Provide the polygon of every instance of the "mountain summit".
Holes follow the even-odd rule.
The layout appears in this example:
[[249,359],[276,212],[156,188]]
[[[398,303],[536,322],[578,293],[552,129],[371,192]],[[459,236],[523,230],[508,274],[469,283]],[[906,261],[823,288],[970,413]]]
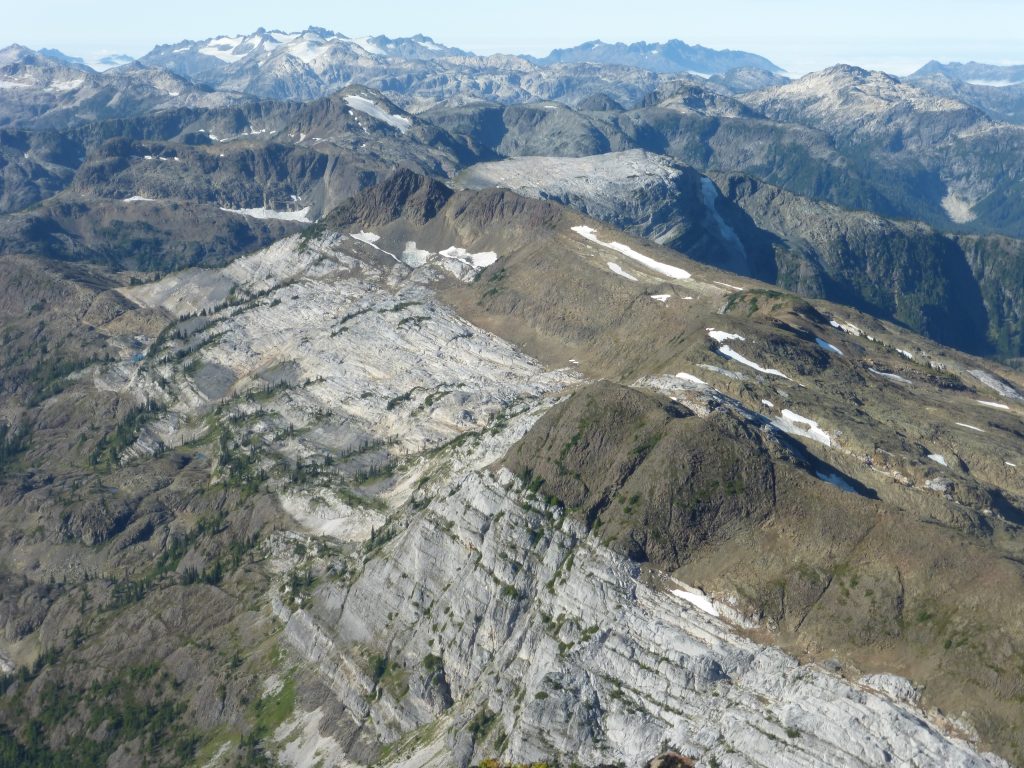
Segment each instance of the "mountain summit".
[[598,40],[590,41],[572,48],[554,50],[546,57],[534,60],[543,65],[584,62],[630,66],[661,73],[674,73],[723,74],[731,70],[741,68],[754,68],[773,73],[782,72],[779,67],[764,57],[748,52],[728,50],[716,50],[697,45],[689,45],[677,38],[664,43],[608,43]]

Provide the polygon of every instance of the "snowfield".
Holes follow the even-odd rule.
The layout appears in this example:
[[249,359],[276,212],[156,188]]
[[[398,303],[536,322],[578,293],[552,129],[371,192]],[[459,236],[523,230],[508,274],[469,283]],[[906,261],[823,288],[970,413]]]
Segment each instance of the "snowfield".
[[232,209],[221,207],[220,210],[227,212],[258,219],[269,220],[277,220],[292,221],[304,223],[312,223],[308,216],[310,210],[309,206],[298,211],[277,211],[265,208]]
[[407,132],[412,123],[410,119],[403,116],[391,114],[371,99],[362,96],[352,95],[346,95],[343,100],[353,109],[368,115],[398,130],[403,134]]
[[466,249],[460,247],[452,246],[444,250],[440,251],[440,255],[446,258],[453,259],[460,261],[476,269],[483,269],[493,264],[497,261],[498,257],[497,253],[491,251],[478,253],[471,253]]

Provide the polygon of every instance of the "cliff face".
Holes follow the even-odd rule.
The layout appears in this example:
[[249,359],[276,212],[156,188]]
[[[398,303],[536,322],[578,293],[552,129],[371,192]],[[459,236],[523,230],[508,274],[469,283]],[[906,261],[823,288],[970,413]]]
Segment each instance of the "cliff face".
[[[657,580],[598,543],[580,524],[528,491],[510,472],[478,470],[459,475],[452,483],[424,488],[435,500],[373,559],[351,586],[332,586],[319,591],[311,608],[292,612],[278,605],[288,643],[322,673],[354,722],[392,742],[387,761],[402,765],[465,764],[494,756],[510,762],[544,761],[556,754],[583,764],[642,764],[667,744],[707,765],[824,765],[872,766],[880,764],[974,766],[1002,764],[996,757],[981,757],[924,720],[904,685],[902,701],[878,689],[901,690],[890,677],[853,683],[744,638],[708,611],[730,613],[728,605],[716,604],[680,582]],[[365,650],[386,659],[386,671],[376,681]]]

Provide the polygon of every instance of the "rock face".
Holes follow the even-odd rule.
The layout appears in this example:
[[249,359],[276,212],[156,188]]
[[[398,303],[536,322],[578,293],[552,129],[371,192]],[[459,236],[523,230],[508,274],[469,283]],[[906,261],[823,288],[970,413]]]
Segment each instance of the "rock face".
[[[355,703],[347,714],[401,745],[390,753],[397,765],[465,764],[491,756],[515,763],[570,755],[583,764],[643,764],[665,742],[704,765],[873,766],[882,764],[971,766],[1004,765],[998,758],[981,756],[927,723],[916,709],[739,637],[726,624],[670,592],[647,585],[638,568],[595,543],[580,526],[526,491],[510,473],[477,472],[460,475],[451,485],[426,489],[435,498],[429,509],[371,560],[351,586],[324,588],[310,611],[282,612],[288,641],[322,670],[340,700]],[[356,649],[375,647],[408,682],[405,695],[385,687],[368,706],[364,701],[373,684]],[[444,724],[403,742],[400,733],[429,725],[445,706],[430,681],[440,674],[454,701]]]
[[[286,422],[303,430],[285,451],[301,461],[327,454],[351,457],[363,471],[389,457],[438,447],[466,430],[486,427],[496,414],[521,398],[531,399],[573,380],[569,371],[548,372],[506,342],[467,323],[439,301],[428,286],[443,275],[472,276],[478,269],[455,254],[449,257],[417,249],[411,266],[377,247],[374,233],[358,232],[351,236],[337,235],[303,250],[295,237],[220,270],[197,270],[124,292],[142,304],[193,317],[188,344],[194,373],[176,386],[166,414],[154,421],[149,430],[167,445],[189,438],[179,430],[190,415],[235,394],[282,390],[283,399],[273,398],[261,432],[278,429]],[[105,387],[148,387],[149,376],[180,378],[173,348],[148,376],[108,376]],[[238,304],[231,294],[257,296]]]
[[1002,122],[1020,124],[1024,121],[1024,80],[1001,79],[1013,74],[997,75],[995,80],[982,79],[962,80],[955,76],[941,73],[911,75],[908,80],[923,90],[938,96],[955,99],[980,109],[993,119]]
[[923,89],[937,95],[955,99],[979,108],[996,120],[1019,124],[1024,120],[1024,67],[1011,65],[1007,66],[993,65],[975,62],[953,62],[945,64],[933,60],[906,79]]
[[[749,178],[718,177],[725,198],[739,206],[764,233],[781,239],[787,248],[776,248],[778,284],[806,295],[821,296],[899,321],[945,344],[983,355],[995,349],[999,334],[1012,333],[1015,323],[1006,313],[1002,301],[1016,301],[1007,297],[993,302],[989,283],[1001,270],[992,256],[988,275],[978,260],[973,265],[962,240],[921,225],[897,221],[862,212],[853,212],[792,194]],[[1009,246],[1007,239],[979,238],[997,250]],[[1014,351],[1004,349],[1003,354],[1015,355]]]

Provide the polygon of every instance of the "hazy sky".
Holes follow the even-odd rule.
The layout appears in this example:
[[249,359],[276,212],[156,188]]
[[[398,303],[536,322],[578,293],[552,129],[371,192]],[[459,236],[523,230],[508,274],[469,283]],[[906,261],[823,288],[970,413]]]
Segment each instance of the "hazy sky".
[[87,58],[102,53],[123,52],[139,56],[158,44],[252,31],[259,27],[295,31],[314,25],[350,35],[373,34],[404,36],[422,32],[441,42],[482,53],[500,52],[547,53],[552,47],[566,47],[597,38],[607,41],[662,41],[673,38],[717,48],[742,49],[765,55],[790,72],[803,72],[842,62],[905,74],[931,59],[1024,64],[1024,1],[1015,0],[860,0],[841,4],[820,0],[594,0],[585,3],[550,0],[462,0],[430,2],[403,0],[319,1],[248,0],[244,3],[189,0],[146,2],[139,0],[34,0],[5,3],[0,26],[0,46],[17,41],[32,48],[53,47]]

